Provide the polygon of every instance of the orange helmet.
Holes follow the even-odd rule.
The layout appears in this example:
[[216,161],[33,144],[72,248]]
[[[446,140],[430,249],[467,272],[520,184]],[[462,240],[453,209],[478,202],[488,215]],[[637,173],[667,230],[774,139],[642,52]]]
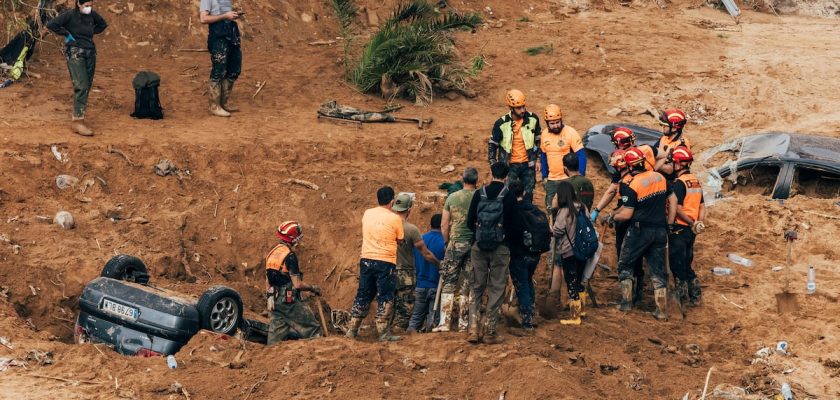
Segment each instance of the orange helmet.
[[562,112],[559,106],[555,104],[550,104],[545,107],[544,114],[544,118],[546,122],[560,120],[562,120]]
[[301,225],[295,221],[285,221],[278,226],[276,230],[276,234],[280,240],[288,244],[292,245],[296,245],[302,238],[303,234]]
[[659,123],[664,126],[669,126],[669,131],[668,135],[671,135],[675,133],[681,132],[687,121],[687,117],[685,113],[678,109],[666,109],[659,117]]
[[617,170],[623,170],[627,165],[624,159],[625,154],[625,150],[621,149],[618,149],[613,151],[610,155],[609,160],[610,165]]
[[617,148],[626,149],[635,144],[636,137],[634,133],[630,128],[624,127],[618,127],[613,130],[612,137],[612,141]]
[[507,92],[506,97],[506,102],[509,107],[520,107],[526,105],[525,97],[524,93],[516,89],[512,89]]
[[677,146],[671,154],[671,158],[673,162],[678,163],[689,163],[693,162],[693,156],[691,152],[687,147],[683,146]]
[[634,167],[639,165],[643,165],[645,161],[645,156],[643,152],[639,149],[635,147],[626,150],[624,154],[624,160],[627,166]]

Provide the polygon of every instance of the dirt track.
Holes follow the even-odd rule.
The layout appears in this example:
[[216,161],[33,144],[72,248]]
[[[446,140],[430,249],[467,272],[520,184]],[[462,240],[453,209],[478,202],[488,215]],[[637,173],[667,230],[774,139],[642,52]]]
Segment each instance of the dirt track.
[[[421,194],[420,212],[411,217],[423,230],[443,203],[432,192],[456,175],[439,172],[442,165],[486,167],[486,137],[493,119],[504,112],[501,96],[511,86],[526,91],[532,111],[551,101],[563,106],[565,122],[581,131],[597,123],[615,120],[604,113],[615,106],[625,110],[617,119],[652,125],[646,107],[681,106],[695,122],[686,129],[696,148],[705,149],[732,137],[768,130],[797,131],[840,137],[840,96],[831,84],[839,71],[840,23],[834,20],[746,13],[737,28],[724,12],[678,3],[663,11],[651,4],[594,6],[581,12],[565,6],[499,1],[448,3],[460,10],[493,8],[486,27],[456,35],[465,58],[482,50],[490,62],[476,84],[478,99],[438,100],[425,109],[406,104],[400,115],[434,117],[432,128],[422,131],[411,125],[369,125],[362,129],[315,122],[316,106],[329,99],[375,110],[385,105],[381,99],[361,95],[342,83],[341,46],[311,46],[306,43],[336,37],[336,22],[327,3],[254,2],[246,4],[244,72],[233,98],[244,110],[229,120],[205,118],[204,84],[209,63],[206,53],[177,52],[177,48],[203,48],[204,28],[196,24],[192,2],[142,4],[129,11],[124,0],[113,2],[123,14],[101,11],[112,27],[98,40],[99,60],[89,116],[98,136],[88,140],[68,133],[70,83],[54,37],[36,55],[31,69],[43,76],[1,90],[0,152],[0,231],[11,243],[0,243],[0,284],[9,291],[0,298],[0,336],[8,336],[17,348],[0,347],[0,356],[22,359],[31,348],[54,352],[55,364],[0,371],[0,398],[168,398],[170,385],[179,381],[193,398],[322,398],[497,398],[504,391],[509,399],[554,398],[680,398],[687,392],[698,399],[708,368],[714,367],[710,388],[744,388],[757,399],[776,394],[781,381],[790,381],[798,397],[838,398],[839,252],[833,242],[840,222],[808,212],[838,216],[837,200],[798,196],[779,205],[758,193],[736,192],[710,209],[709,230],[699,240],[695,265],[704,284],[705,305],[690,312],[687,320],[658,323],[640,310],[624,315],[609,307],[597,309],[579,329],[541,320],[538,336],[521,339],[505,334],[505,343],[494,347],[467,345],[462,334],[416,335],[396,344],[358,343],[339,338],[290,343],[271,348],[248,343],[242,369],[228,367],[240,349],[238,341],[201,334],[177,355],[181,367],[171,372],[162,359],[134,359],[88,345],[72,345],[71,330],[80,291],[115,252],[137,255],[147,262],[158,285],[193,294],[219,282],[239,289],[251,314],[262,313],[262,272],[256,265],[274,240],[271,231],[279,220],[300,219],[307,233],[300,252],[307,279],[322,285],[333,308],[348,308],[355,289],[361,213],[374,202],[373,191],[384,183]],[[129,79],[140,69],[151,69],[163,75],[162,97],[168,118],[161,121],[135,121],[128,116],[134,103]],[[779,290],[783,277],[770,268],[784,263],[783,230],[796,227],[801,234],[794,248],[794,291],[799,293],[800,312],[778,317],[773,296]],[[709,268],[725,264],[729,251],[754,259],[754,266],[729,277],[711,277]],[[74,213],[78,227],[70,232],[36,220],[62,209]],[[790,341],[793,356],[771,356],[752,365],[753,353],[780,340]],[[594,288],[604,302],[617,300],[615,279],[601,275]],[[154,175],[152,165],[169,158],[182,170],[182,177]],[[807,265],[818,269],[818,295],[804,296]],[[599,195],[608,181],[599,162],[592,160],[589,169]],[[77,187],[60,191],[54,184],[58,173],[83,178]],[[554,54],[529,57],[520,53],[525,47],[553,43]],[[307,179],[321,187],[316,191],[282,182],[288,178]],[[67,162],[56,161],[49,148],[54,144],[69,157]],[[269,82],[256,99],[252,98],[256,80]],[[359,0],[385,17],[387,6]],[[309,24],[300,20],[301,11],[320,17]],[[111,145],[124,152],[133,163],[107,149]],[[73,384],[36,375],[88,382]]]

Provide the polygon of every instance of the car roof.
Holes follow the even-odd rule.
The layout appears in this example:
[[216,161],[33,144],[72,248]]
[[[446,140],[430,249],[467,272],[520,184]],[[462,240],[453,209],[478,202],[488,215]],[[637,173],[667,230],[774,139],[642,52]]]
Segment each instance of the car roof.
[[825,136],[779,132],[767,132],[737,138],[708,150],[700,155],[700,161],[704,163],[718,153],[725,151],[737,151],[737,164],[751,164],[757,162],[789,162],[836,171],[840,171],[840,139]]

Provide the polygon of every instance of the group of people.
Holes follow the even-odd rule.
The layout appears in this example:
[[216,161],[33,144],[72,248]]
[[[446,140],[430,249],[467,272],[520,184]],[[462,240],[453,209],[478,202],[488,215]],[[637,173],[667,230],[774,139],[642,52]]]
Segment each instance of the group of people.
[[[387,185],[377,191],[378,206],[366,210],[362,218],[362,243],[358,286],[345,336],[355,339],[374,299],[377,303],[375,326],[380,341],[399,341],[398,331],[466,332],[469,343],[499,343],[497,324],[510,278],[517,300],[523,334],[532,333],[536,326],[534,315],[536,299],[533,275],[544,252],[554,250],[549,298],[559,297],[561,281],[565,279],[570,313],[560,323],[579,326],[585,314],[587,280],[592,276],[587,264],[598,261],[582,257],[577,236],[587,233],[579,227],[598,222],[615,228],[621,300],[618,309],[627,312],[642,299],[646,260],[656,306],[653,316],[660,320],[668,318],[668,269],[673,274],[678,301],[687,305],[699,305],[701,296],[700,284],[692,268],[695,237],[704,230],[705,211],[702,187],[690,170],[693,158],[689,142],[683,132],[688,117],[680,110],[668,109],[659,118],[663,135],[653,146],[638,144],[631,128],[616,126],[611,133],[615,149],[608,161],[615,171],[610,184],[596,204],[593,184],[586,176],[586,158],[581,137],[575,129],[563,123],[562,109],[553,103],[545,107],[542,126],[538,115],[527,111],[524,93],[511,89],[506,96],[509,112],[495,121],[488,144],[491,181],[479,187],[478,169],[466,167],[461,178],[463,188],[447,195],[442,212],[431,217],[431,230],[423,235],[409,219],[414,201],[413,193],[397,193]],[[317,286],[304,284],[293,249],[303,235],[299,223],[289,220],[278,227],[280,242],[265,259],[269,286],[269,307],[273,310],[268,343],[295,337],[314,337],[321,334],[315,315],[300,303],[300,291],[321,292]],[[537,175],[543,178],[546,214],[532,204]],[[549,246],[540,245],[545,237],[552,238]],[[618,203],[609,208],[617,194]]]

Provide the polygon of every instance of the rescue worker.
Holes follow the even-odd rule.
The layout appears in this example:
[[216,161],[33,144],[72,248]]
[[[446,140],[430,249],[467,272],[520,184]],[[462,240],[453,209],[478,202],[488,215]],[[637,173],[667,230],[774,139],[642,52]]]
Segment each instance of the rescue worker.
[[401,337],[390,334],[390,322],[392,317],[396,284],[395,266],[397,259],[397,250],[398,242],[404,239],[403,223],[400,217],[391,210],[394,199],[394,190],[387,185],[377,191],[378,207],[366,210],[362,218],[362,233],[363,239],[360,262],[359,284],[351,311],[351,320],[345,336],[355,339],[362,321],[367,316],[371,301],[376,297],[377,305],[375,324],[380,341],[398,341]]
[[704,230],[705,208],[702,188],[698,179],[691,173],[690,168],[693,158],[691,151],[683,146],[678,146],[671,154],[671,160],[676,178],[673,183],[673,190],[677,200],[676,215],[676,222],[673,226],[669,238],[669,252],[671,272],[674,274],[678,298],[682,301],[693,306],[699,305],[701,298],[701,288],[700,283],[692,267],[695,239],[697,234]]
[[297,256],[293,249],[299,244],[303,234],[301,225],[295,221],[287,221],[282,223],[277,227],[276,232],[279,242],[265,257],[266,276],[268,285],[267,298],[268,310],[271,314],[267,343],[269,345],[292,338],[313,338],[322,336],[321,326],[313,313],[302,301],[300,295],[300,291],[308,291],[317,296],[321,295],[319,286],[304,283]]
[[63,12],[46,24],[48,29],[58,35],[64,36],[64,53],[73,87],[73,112],[71,126],[73,132],[82,136],[93,136],[94,132],[85,122],[88,99],[95,73],[96,63],[96,47],[93,40],[94,35],[102,33],[107,27],[107,23],[93,8],[93,1],[76,0],[74,8]]
[[397,283],[394,301],[394,312],[391,327],[400,329],[404,331],[408,329],[414,303],[414,292],[416,284],[416,272],[414,250],[418,249],[423,259],[439,268],[439,261],[431,251],[426,246],[419,230],[415,225],[407,221],[413,203],[412,194],[406,193],[399,193],[391,209],[400,217],[403,225],[404,239],[399,243],[397,253],[396,273]]
[[526,201],[532,202],[533,192],[536,181],[536,169],[540,151],[541,135],[541,129],[538,116],[526,110],[526,99],[524,93],[513,88],[506,93],[506,102],[510,111],[498,119],[494,124],[488,144],[488,159],[490,164],[501,162],[508,166],[509,171],[508,179],[522,181],[526,191]]
[[240,75],[242,63],[241,39],[237,21],[244,13],[233,9],[232,0],[200,0],[200,10],[199,19],[201,23],[209,25],[208,38],[207,42],[212,64],[209,80],[209,111],[212,115],[222,117],[230,117],[232,113],[239,110],[229,103],[234,83]]
[[575,172],[585,177],[586,165],[586,155],[580,135],[575,129],[563,123],[561,108],[555,104],[550,104],[545,107],[544,118],[546,125],[541,134],[540,143],[540,170],[546,193],[545,204],[551,216],[552,200],[559,184],[563,180],[569,178],[564,169],[564,158],[567,154],[574,153],[578,161]]
[[432,332],[450,332],[450,323],[455,320],[454,310],[456,289],[458,289],[458,307],[459,311],[458,326],[459,331],[466,331],[468,324],[468,318],[471,268],[469,260],[474,234],[467,224],[467,217],[478,180],[478,171],[472,167],[467,167],[462,175],[463,189],[449,195],[445,202],[442,214],[441,229],[446,248],[440,271],[442,279],[440,303],[441,304],[439,325],[433,328]]
[[625,152],[624,159],[632,177],[629,183],[620,187],[623,204],[619,210],[610,214],[608,218],[618,222],[629,221],[630,225],[623,243],[618,265],[622,298],[619,308],[623,312],[632,309],[632,301],[634,281],[633,274],[633,266],[643,256],[648,263],[655,296],[656,310],[653,314],[659,320],[667,319],[667,273],[665,263],[668,228],[674,221],[676,213],[676,198],[664,176],[657,172],[644,170],[644,154],[638,148],[632,148]]
[[677,146],[685,146],[690,152],[691,146],[687,138],[683,134],[683,130],[687,122],[687,117],[685,113],[678,109],[668,109],[659,115],[658,121],[661,125],[663,134],[653,147],[656,149],[656,161],[655,170],[660,172],[667,176],[673,174],[672,164],[667,162],[670,155]]

